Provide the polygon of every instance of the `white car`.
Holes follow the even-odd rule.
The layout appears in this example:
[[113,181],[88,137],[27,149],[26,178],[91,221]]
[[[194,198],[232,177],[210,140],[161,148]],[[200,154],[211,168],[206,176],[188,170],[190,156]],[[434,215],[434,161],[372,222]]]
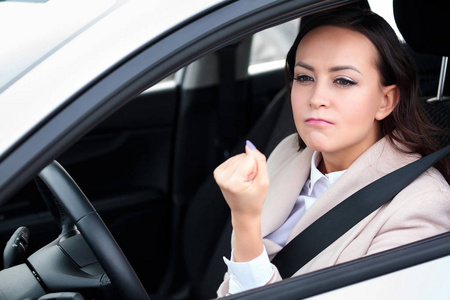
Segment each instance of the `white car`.
[[[213,298],[226,270],[221,257],[230,253],[230,233],[229,210],[212,178],[212,170],[225,158],[239,150],[248,136],[267,156],[282,138],[295,131],[285,100],[284,57],[299,29],[299,17],[358,1],[332,0],[246,0],[235,1],[201,0],[184,1],[142,0],[49,0],[9,1],[0,1],[0,224],[0,243],[5,246],[4,268],[0,273],[0,299],[194,299]],[[450,233],[233,296],[242,299],[449,299]],[[436,53],[422,54],[411,50],[418,61],[423,96],[441,98],[446,76],[438,77],[447,60]],[[435,123],[449,130],[450,101],[423,102]],[[406,10],[420,4],[438,11],[435,19],[450,17],[450,6],[439,2],[396,1],[400,8]],[[390,1],[378,0],[369,3],[394,24]],[[445,47],[449,29],[447,25],[433,30],[440,33]]]

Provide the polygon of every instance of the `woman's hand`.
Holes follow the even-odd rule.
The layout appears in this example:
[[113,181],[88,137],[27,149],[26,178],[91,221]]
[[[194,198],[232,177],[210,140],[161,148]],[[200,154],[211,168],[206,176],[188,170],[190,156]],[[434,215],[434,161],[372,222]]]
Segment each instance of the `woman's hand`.
[[222,192],[231,210],[232,219],[232,223],[234,231],[234,247],[235,261],[248,261],[255,258],[261,254],[263,250],[261,232],[261,215],[263,206],[267,193],[269,182],[265,156],[255,148],[251,142],[247,141],[245,149],[246,153],[234,156],[223,163],[214,171],[214,177]]
[[267,190],[269,182],[267,173],[266,160],[265,156],[254,147],[251,142],[247,142],[245,149],[246,153],[240,154],[230,158],[215,169],[214,173],[214,177],[222,192],[231,210],[233,215],[242,215],[248,217],[256,217],[261,215],[263,204],[267,194]]

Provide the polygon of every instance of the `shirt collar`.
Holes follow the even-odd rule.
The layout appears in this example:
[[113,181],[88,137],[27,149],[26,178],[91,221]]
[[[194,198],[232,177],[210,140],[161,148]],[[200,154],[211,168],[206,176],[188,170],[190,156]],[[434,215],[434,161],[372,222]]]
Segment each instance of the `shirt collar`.
[[318,166],[321,161],[322,157],[321,153],[316,151],[314,151],[314,152],[311,159],[311,163],[310,180],[310,187],[309,185],[310,190],[312,190],[316,183],[318,181],[325,176],[318,170]]
[[339,179],[346,170],[338,171],[325,174],[318,170],[318,166],[322,159],[322,156],[320,152],[314,151],[314,152],[311,159],[311,164],[310,181],[311,185],[310,186],[310,190],[312,190],[317,181],[318,181],[322,178],[324,178],[328,184],[328,186],[329,186]]

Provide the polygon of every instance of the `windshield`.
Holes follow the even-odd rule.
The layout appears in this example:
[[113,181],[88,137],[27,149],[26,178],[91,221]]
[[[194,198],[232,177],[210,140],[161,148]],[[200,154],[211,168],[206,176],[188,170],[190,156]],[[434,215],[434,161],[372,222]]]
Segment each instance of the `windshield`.
[[63,45],[100,19],[109,11],[117,7],[117,1],[111,0],[67,0],[61,1],[51,0],[46,2],[38,1],[34,2],[26,1],[4,1],[0,2],[0,39],[2,43],[0,50],[0,93],[28,70]]

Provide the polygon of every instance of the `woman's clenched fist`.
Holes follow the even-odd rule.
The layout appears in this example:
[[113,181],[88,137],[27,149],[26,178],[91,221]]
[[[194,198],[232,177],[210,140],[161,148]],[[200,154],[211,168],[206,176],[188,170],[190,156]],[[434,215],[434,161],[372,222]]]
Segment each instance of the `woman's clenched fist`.
[[214,177],[222,192],[231,210],[232,214],[236,217],[237,215],[250,217],[255,216],[260,216],[265,198],[267,194],[267,190],[269,183],[265,156],[255,148],[251,142],[247,141],[245,149],[245,153],[240,154],[230,158],[215,169],[214,173]]

